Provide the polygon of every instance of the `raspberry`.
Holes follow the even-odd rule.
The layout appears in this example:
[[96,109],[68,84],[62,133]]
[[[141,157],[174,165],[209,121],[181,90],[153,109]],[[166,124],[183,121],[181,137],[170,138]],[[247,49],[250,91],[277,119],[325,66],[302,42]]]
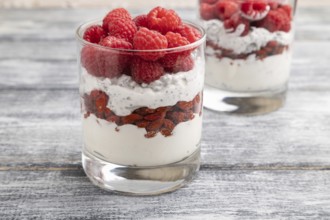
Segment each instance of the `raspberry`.
[[[133,41],[133,43],[134,49],[141,50],[149,50],[166,49],[168,45],[168,43],[166,37],[161,34],[157,31],[149,30],[147,28],[141,27],[135,35]],[[160,52],[148,52],[142,53],[144,52],[139,52],[139,56],[146,60],[153,61],[155,61],[160,58],[164,56],[164,53]]]
[[269,5],[271,10],[277,9],[279,5],[279,3],[275,0],[271,0],[268,2],[268,6]]
[[83,39],[89,42],[97,44],[105,37],[106,37],[106,34],[102,27],[99,25],[93,25],[86,29],[85,33],[84,31]]
[[[130,55],[119,51],[107,49],[98,49],[97,54],[96,60],[100,74],[100,76],[108,77],[109,78],[113,78],[118,76],[122,74],[130,58]],[[119,49],[132,49],[132,45],[124,40],[112,36],[108,36],[101,41],[100,44],[101,45],[105,47]]]
[[147,15],[140,15],[136,17],[132,20],[135,22],[135,23],[137,27],[144,27],[148,28],[148,20]]
[[164,34],[165,34],[169,31],[173,31],[180,26],[182,22],[181,19],[174,10],[168,10],[164,8],[160,7],[156,7],[149,12],[147,16],[148,22],[150,29],[156,30]]
[[266,17],[270,10],[270,6],[267,4],[266,0],[247,0],[249,1],[242,2],[241,5],[241,15],[245,18],[252,21],[256,21],[261,20]]
[[121,19],[116,19],[116,20],[111,22],[108,26],[109,35],[124,39],[129,42],[132,42],[134,36],[137,31],[137,28],[134,22],[131,20],[123,19],[123,18]]
[[98,77],[104,77],[104,71],[100,68],[99,63],[99,52],[98,48],[95,47],[90,45],[87,45],[82,49],[81,54],[81,62],[82,66],[86,68],[87,72],[92,75]]
[[219,0],[200,0],[201,3],[213,4],[217,2]]
[[133,48],[132,44],[128,42],[123,39],[118,38],[113,36],[109,36],[105,38],[100,42],[100,45],[111,48],[126,49],[131,49]]
[[[161,64],[162,63],[164,67],[170,68],[174,66],[179,60],[179,59],[183,59],[184,56],[188,56],[190,54],[190,50],[184,50],[186,51],[174,52],[170,52],[165,55],[161,60]],[[164,36],[166,36],[168,43],[168,48],[174,48],[176,47],[188,45],[190,43],[186,38],[181,36],[180,34],[171,32],[169,32]]]
[[177,58],[177,62],[171,67],[165,68],[166,71],[171,73],[186,72],[192,70],[194,66],[194,61],[191,56],[186,56],[181,59],[180,60],[181,56],[178,60]]
[[284,11],[289,17],[291,21],[292,18],[292,7],[289,5],[284,5],[278,10],[280,10]]
[[215,6],[214,10],[216,15],[221,19],[219,20],[225,20],[229,18],[239,11],[239,5],[235,2],[231,0],[222,0],[224,1],[219,1]]
[[201,38],[201,33],[196,29],[188,25],[184,24],[180,26],[176,31],[178,33],[182,36],[186,38],[190,43],[194,43],[195,42]]
[[258,23],[258,26],[261,27],[265,28],[271,32],[280,31],[282,31],[289,32],[291,29],[290,17],[288,15],[283,9],[279,8],[278,9],[270,11],[266,17]]
[[203,20],[210,20],[216,18],[215,14],[214,13],[214,6],[206,3],[201,3],[199,8],[200,12],[200,15]]
[[132,18],[128,11],[126,9],[122,8],[118,8],[111,11],[105,16],[103,20],[103,24],[102,26],[105,31],[108,31],[109,22],[110,23],[118,19],[124,18],[123,19],[131,20]]
[[164,70],[161,64],[157,62],[147,61],[144,60],[136,56],[133,60],[131,65],[132,77],[137,83],[146,83],[148,84],[158,79],[164,74]]
[[231,18],[224,21],[224,25],[225,29],[235,31],[238,26],[240,25],[244,25],[244,29],[242,33],[241,32],[241,36],[246,36],[249,32],[250,26],[250,22],[249,22],[245,19],[241,17],[237,14],[231,17]]

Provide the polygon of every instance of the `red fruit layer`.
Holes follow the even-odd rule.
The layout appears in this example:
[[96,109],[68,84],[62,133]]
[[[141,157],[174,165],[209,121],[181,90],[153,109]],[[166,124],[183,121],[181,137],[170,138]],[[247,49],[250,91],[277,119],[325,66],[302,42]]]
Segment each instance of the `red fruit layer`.
[[246,0],[242,1],[236,0],[200,0],[200,15],[203,20],[218,19],[224,22],[226,29],[233,29],[235,30],[238,24],[242,23],[246,25],[246,29],[242,35],[245,36],[249,32],[251,27],[265,28],[271,32],[280,31],[288,32],[291,30],[292,12],[292,7],[288,4],[280,4],[273,0]]
[[[102,26],[96,25],[87,28],[83,37],[86,41],[106,47],[115,49],[138,50],[162,50],[170,48],[175,48],[193,43],[201,38],[201,34],[197,29],[182,23],[181,19],[175,11],[166,9],[161,7],[156,7],[147,14],[143,14],[138,16],[133,19],[128,11],[123,8],[118,8],[111,11],[104,17]],[[192,70],[194,62],[190,55],[196,48],[189,49],[181,52],[138,52],[115,50],[109,50],[99,47],[94,47],[90,45],[86,45],[81,52],[81,60],[82,66],[86,68],[87,72],[92,75],[98,77],[106,77],[110,78],[119,77],[123,74],[130,75],[137,83],[150,83],[158,79],[164,74],[164,68],[168,73],[173,73]],[[144,66],[140,65],[143,62]]]
[[268,42],[266,46],[261,48],[260,50],[249,53],[240,54],[236,54],[232,51],[227,49],[222,48],[212,42],[208,41],[207,46],[212,48],[216,51],[221,51],[220,53],[216,53],[216,57],[220,59],[224,58],[237,59],[242,59],[242,60],[246,59],[251,55],[255,54],[257,59],[263,60],[265,58],[269,56],[273,56],[275,55],[282,54],[286,49],[287,51],[289,47],[286,45],[282,45],[276,42],[277,41],[272,41]]
[[177,105],[160,107],[155,109],[144,107],[134,110],[130,115],[124,116],[118,116],[107,107],[107,105],[109,98],[107,94],[102,91],[97,90],[93,90],[90,94],[86,94],[83,96],[85,111],[84,117],[87,118],[93,113],[97,118],[106,120],[109,122],[114,123],[118,126],[122,126],[128,124],[134,125],[140,128],[144,128],[146,131],[145,138],[153,138],[159,131],[165,137],[172,135],[173,129],[179,124],[191,120],[195,117],[195,114],[202,115],[202,94],[200,93],[195,96],[193,100],[187,102],[185,101],[180,101],[175,104]]

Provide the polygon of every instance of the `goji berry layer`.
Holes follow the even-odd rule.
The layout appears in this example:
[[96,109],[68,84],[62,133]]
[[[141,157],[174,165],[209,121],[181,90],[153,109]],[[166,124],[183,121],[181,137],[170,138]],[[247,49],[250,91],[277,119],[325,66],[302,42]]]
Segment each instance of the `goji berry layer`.
[[266,46],[261,48],[260,50],[249,53],[246,53],[236,54],[232,51],[224,48],[219,47],[219,46],[211,41],[207,41],[207,46],[212,48],[216,51],[220,51],[222,52],[214,55],[218,58],[221,59],[226,57],[232,59],[246,59],[251,55],[255,55],[257,61],[258,59],[262,60],[267,57],[281,54],[285,51],[288,50],[289,46],[287,45],[282,45],[275,41],[272,41],[268,42]]
[[85,109],[84,117],[86,118],[93,114],[100,119],[106,120],[119,126],[130,124],[146,130],[145,138],[153,138],[159,132],[166,137],[172,135],[173,129],[179,124],[194,119],[195,115],[198,114],[198,118],[202,113],[202,93],[197,94],[192,101],[180,101],[172,106],[165,106],[154,109],[144,107],[134,110],[131,114],[124,116],[118,116],[106,106],[110,97],[107,94],[99,90],[94,90],[89,94],[85,94],[83,97]]

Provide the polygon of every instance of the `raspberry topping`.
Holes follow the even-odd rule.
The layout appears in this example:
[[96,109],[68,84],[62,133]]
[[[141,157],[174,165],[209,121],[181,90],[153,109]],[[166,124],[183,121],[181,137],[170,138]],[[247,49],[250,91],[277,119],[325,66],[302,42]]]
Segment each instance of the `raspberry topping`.
[[[133,45],[134,49],[143,50],[150,50],[165,49],[168,47],[168,43],[166,37],[156,31],[150,30],[146,28],[142,27],[138,31],[135,35],[135,36],[133,40]],[[153,61],[155,61],[160,58],[164,56],[164,53],[158,52],[148,52],[144,53],[140,52],[139,56],[146,60]]]
[[158,79],[164,74],[164,70],[163,66],[159,63],[158,62],[146,61],[138,57],[135,57],[132,62],[131,65],[132,76],[134,80],[138,83],[146,83],[148,84]]
[[108,26],[109,34],[109,35],[124,39],[129,42],[132,42],[134,36],[137,31],[137,28],[135,24],[132,20],[121,18],[122,19],[117,19],[114,21],[110,22]]
[[100,45],[111,48],[126,49],[131,49],[133,48],[132,44],[128,42],[123,39],[112,36],[109,36],[105,38],[100,42]]
[[263,21],[262,19],[258,25],[259,27],[263,27],[270,31],[271,32],[280,31],[289,32],[291,29],[291,24],[290,22],[291,20],[289,16],[286,11],[281,8],[278,8],[278,9],[270,11]]
[[200,15],[202,19],[206,20],[210,20],[216,18],[214,11],[214,6],[206,3],[201,3],[199,10],[200,8]]
[[179,27],[178,28],[176,31],[178,33],[182,36],[186,38],[190,43],[194,43],[195,42],[201,38],[201,33],[196,29],[188,25],[184,24]]
[[98,56],[99,58],[99,53],[98,48],[95,47],[90,45],[87,45],[82,49],[81,54],[81,63],[83,67],[85,67],[88,72],[89,73],[94,76],[99,77],[104,77],[104,71],[100,68],[99,63]]
[[168,10],[164,8],[160,7],[157,7],[152,10],[147,15],[149,27],[154,30],[156,30],[164,34],[165,34],[169,31],[173,31],[178,28],[181,24],[181,19],[174,10]]
[[220,19],[221,20],[229,19],[232,16],[239,11],[239,6],[235,1],[229,0],[222,0],[224,1],[220,1],[216,4],[214,9],[215,13]]
[[98,44],[105,36],[106,38],[106,34],[102,27],[99,25],[93,25],[86,29],[85,33],[84,31],[83,39],[89,42]]
[[103,24],[102,26],[105,31],[109,31],[108,30],[109,23],[113,22],[118,19],[122,19],[131,20],[132,18],[130,14],[126,9],[122,8],[118,8],[111,11],[107,14],[103,20]]
[[135,22],[135,23],[137,27],[144,27],[148,28],[148,20],[147,15],[140,15],[136,17],[132,20]]
[[262,19],[266,17],[270,10],[270,6],[267,4],[266,0],[249,0],[242,3],[241,4],[241,16],[245,18],[252,21],[257,21]]
[[236,29],[239,25],[243,25],[244,26],[244,30],[242,31],[241,36],[246,36],[249,32],[250,26],[250,22],[236,14],[237,15],[232,16],[231,18],[224,21],[224,26],[227,30],[231,32],[231,31],[235,31]]

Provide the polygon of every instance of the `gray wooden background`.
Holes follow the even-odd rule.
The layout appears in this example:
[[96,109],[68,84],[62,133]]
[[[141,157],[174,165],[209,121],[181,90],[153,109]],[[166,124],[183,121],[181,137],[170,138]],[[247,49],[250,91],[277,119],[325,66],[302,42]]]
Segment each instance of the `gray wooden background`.
[[[330,219],[330,24],[330,7],[313,7],[301,6],[298,10],[296,25],[296,38],[289,94],[286,107],[272,114],[255,117],[236,117],[205,111],[202,150],[202,162],[201,171],[192,183],[173,193],[151,197],[125,197],[100,190],[89,182],[81,167],[80,152],[82,146],[78,93],[78,75],[76,65],[76,47],[74,37],[74,28],[83,21],[102,16],[107,11],[103,9],[30,9],[0,9],[0,219],[212,219]],[[185,18],[194,18],[194,11],[183,8],[180,12]]]

